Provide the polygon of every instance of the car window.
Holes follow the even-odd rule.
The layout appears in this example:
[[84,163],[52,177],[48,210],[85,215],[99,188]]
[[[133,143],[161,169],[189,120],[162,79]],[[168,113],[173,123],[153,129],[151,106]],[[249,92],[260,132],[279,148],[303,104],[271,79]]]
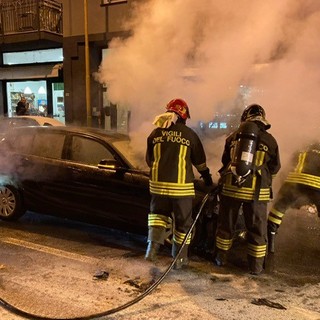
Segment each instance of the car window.
[[58,159],[61,158],[65,137],[65,135],[61,133],[41,133],[43,134],[39,134],[35,135],[32,147],[32,154],[43,157]]
[[104,159],[113,160],[114,158],[111,152],[102,144],[97,141],[88,138],[77,136],[73,136],[72,141],[72,145],[70,155],[70,160],[79,162],[90,165],[98,165],[101,160]]
[[18,133],[20,134],[12,134],[14,135],[9,134],[6,136],[5,141],[7,141],[8,145],[12,150],[16,150],[20,153],[29,153],[31,147],[33,143],[33,139],[34,135],[32,132],[27,132],[19,130]]

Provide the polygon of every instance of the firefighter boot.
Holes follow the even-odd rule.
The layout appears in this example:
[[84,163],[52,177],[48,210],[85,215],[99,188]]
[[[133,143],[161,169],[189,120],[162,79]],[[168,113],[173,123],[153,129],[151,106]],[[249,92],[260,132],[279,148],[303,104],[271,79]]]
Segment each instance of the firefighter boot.
[[[184,246],[180,254],[173,267],[174,271],[175,270],[181,269],[183,266],[187,266],[189,262],[188,255],[188,249],[189,245],[184,245]],[[182,246],[178,244],[174,242],[173,241],[172,250],[172,257],[175,258],[176,258],[177,255],[181,247]]]
[[267,233],[268,239],[267,245],[269,254],[270,253],[274,253],[275,251],[275,242],[277,231],[279,227],[280,226],[274,223],[275,222],[268,221]]
[[214,264],[219,267],[224,266],[227,264],[227,251],[218,249],[217,248],[216,253],[214,256]]
[[160,248],[160,244],[156,242],[152,241],[149,240],[145,256],[145,260],[150,261],[156,262],[155,261],[157,260],[157,256]]
[[165,234],[165,228],[163,227],[157,227],[151,226],[153,227],[149,227],[148,240],[148,244],[145,256],[145,260],[150,261],[157,261],[157,257],[161,244],[165,243],[164,242]]
[[275,242],[276,232],[268,231],[268,252],[270,253],[274,253],[275,251]]
[[249,268],[249,273],[252,275],[258,276],[259,275],[263,272],[264,268],[265,261],[265,257],[260,258],[256,258],[250,255],[247,255],[248,262]]

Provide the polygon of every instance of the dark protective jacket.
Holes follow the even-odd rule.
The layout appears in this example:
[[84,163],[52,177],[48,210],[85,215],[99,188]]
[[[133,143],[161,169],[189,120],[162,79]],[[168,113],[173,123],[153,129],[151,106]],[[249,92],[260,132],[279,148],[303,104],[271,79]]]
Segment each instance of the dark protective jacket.
[[192,165],[200,172],[208,170],[206,163],[206,158],[203,146],[197,134],[190,128],[180,121],[166,129],[160,128],[154,129],[147,139],[147,144],[146,161],[150,169],[150,178],[149,185],[151,194],[173,197],[189,197],[195,195],[194,186],[194,175]]
[[294,183],[301,184],[313,189],[320,189],[320,152],[319,147],[315,148],[316,147],[311,147],[308,151],[300,152],[298,155],[297,164],[294,170],[288,174],[287,178],[286,178],[285,182],[290,183]]
[[272,184],[272,180],[280,169],[281,166],[278,145],[274,137],[266,131],[266,126],[261,122],[255,121],[259,128],[257,146],[257,150],[254,157],[253,162],[255,166],[253,172],[248,176],[243,184],[239,188],[236,179],[231,170],[231,156],[234,150],[238,136],[238,130],[231,134],[226,140],[224,151],[222,157],[223,166],[220,170],[222,186],[221,194],[228,197],[235,198],[245,201],[251,201],[255,200],[262,201],[269,201],[272,196],[272,192],[271,188]]
[[288,175],[280,189],[274,204],[268,215],[269,227],[271,231],[276,232],[279,227],[288,208],[299,208],[303,205],[310,204],[316,205],[318,211],[318,215],[320,218],[320,144],[312,145],[305,151],[299,152],[295,160],[296,166]]

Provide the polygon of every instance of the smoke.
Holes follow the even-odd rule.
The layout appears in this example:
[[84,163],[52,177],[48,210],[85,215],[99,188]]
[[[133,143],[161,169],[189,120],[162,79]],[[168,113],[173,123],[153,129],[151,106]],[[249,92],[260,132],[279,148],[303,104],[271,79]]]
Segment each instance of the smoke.
[[[319,130],[320,61],[319,57],[320,45],[320,2],[316,0],[284,0],[280,1],[246,0],[241,1],[207,0],[198,1],[190,0],[151,0],[134,2],[131,19],[126,21],[125,28],[132,31],[132,35],[126,39],[114,39],[110,44],[110,54],[102,61],[98,74],[99,81],[108,85],[108,97],[111,102],[126,105],[131,109],[131,130],[135,137],[140,137],[139,145],[145,145],[146,137],[152,129],[151,123],[155,115],[163,112],[167,101],[179,97],[185,99],[190,107],[191,115],[190,126],[196,126],[198,121],[211,121],[215,112],[228,112],[238,97],[240,85],[248,86],[251,90],[246,96],[241,107],[253,102],[261,104],[266,109],[267,117],[272,126],[269,132],[273,134],[279,143],[283,168],[293,152],[317,137]],[[224,143],[211,141],[207,150],[209,166],[219,167]]]

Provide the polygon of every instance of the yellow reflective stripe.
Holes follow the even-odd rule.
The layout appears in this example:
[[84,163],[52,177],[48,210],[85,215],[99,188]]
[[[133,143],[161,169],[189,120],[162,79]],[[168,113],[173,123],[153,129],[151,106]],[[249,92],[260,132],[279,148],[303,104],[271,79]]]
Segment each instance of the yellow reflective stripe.
[[188,197],[186,196],[194,197],[195,195],[195,194],[194,190],[187,191],[173,190],[166,190],[162,189],[150,188],[150,193],[153,194],[165,196],[182,197]]
[[270,211],[269,215],[268,216],[268,220],[278,225],[280,225],[282,221],[282,218],[284,215],[285,214],[279,211],[274,208],[273,207]]
[[273,222],[278,225],[280,225],[282,221],[282,219],[279,219],[273,216],[270,216],[269,214],[268,219],[269,221]]
[[159,143],[155,145],[153,151],[154,156],[154,160],[151,173],[152,179],[152,180],[157,181],[158,179],[158,174],[159,164],[161,156],[161,143],[160,145]]
[[303,168],[306,156],[307,155],[305,151],[304,153],[300,153],[299,156],[297,167],[296,166],[295,170],[297,173],[301,173]]
[[[255,191],[253,188],[249,188],[243,187],[239,188],[235,186],[229,185],[224,185],[223,187],[222,194],[226,196],[233,197],[239,199],[249,200],[253,200],[255,196]],[[268,188],[262,188],[261,190],[260,188],[259,198],[257,198],[261,201],[269,201],[270,199],[270,189]]]
[[180,148],[179,156],[178,171],[178,181],[176,182],[180,183],[180,184],[185,182],[186,178],[186,159],[187,147],[183,145],[181,145]]
[[257,151],[256,153],[256,157],[255,164],[256,166],[260,166],[264,163],[265,153],[264,151]]
[[169,217],[162,215],[150,213],[148,216],[148,226],[151,227],[157,226],[167,228],[171,225],[172,221],[173,220]]
[[226,239],[220,238],[218,235],[216,238],[216,244],[217,248],[218,248],[225,251],[230,250],[232,246],[233,240],[234,239]]
[[272,208],[271,211],[272,214],[280,218],[282,218],[284,215],[285,214],[279,211],[274,208]]
[[[186,233],[182,233],[176,230],[174,231],[173,240],[174,242],[181,245],[183,242],[186,235]],[[191,236],[192,238],[191,234],[190,234],[187,239],[186,244],[190,244],[191,242]]]
[[180,184],[179,183],[169,182],[151,181],[151,180],[149,181],[151,188],[152,186],[155,187],[167,188],[176,189],[194,189],[194,184],[193,182]]
[[249,242],[248,246],[248,250],[247,251],[248,255],[258,258],[264,257],[266,254],[266,250],[267,246],[265,245],[258,245],[250,244]]
[[286,179],[285,182],[302,184],[320,189],[320,177],[304,173],[301,173],[291,172]]
[[187,183],[183,184],[164,182],[153,181],[149,181],[149,189],[152,194],[166,195],[170,196],[195,196],[194,185],[193,183]]

